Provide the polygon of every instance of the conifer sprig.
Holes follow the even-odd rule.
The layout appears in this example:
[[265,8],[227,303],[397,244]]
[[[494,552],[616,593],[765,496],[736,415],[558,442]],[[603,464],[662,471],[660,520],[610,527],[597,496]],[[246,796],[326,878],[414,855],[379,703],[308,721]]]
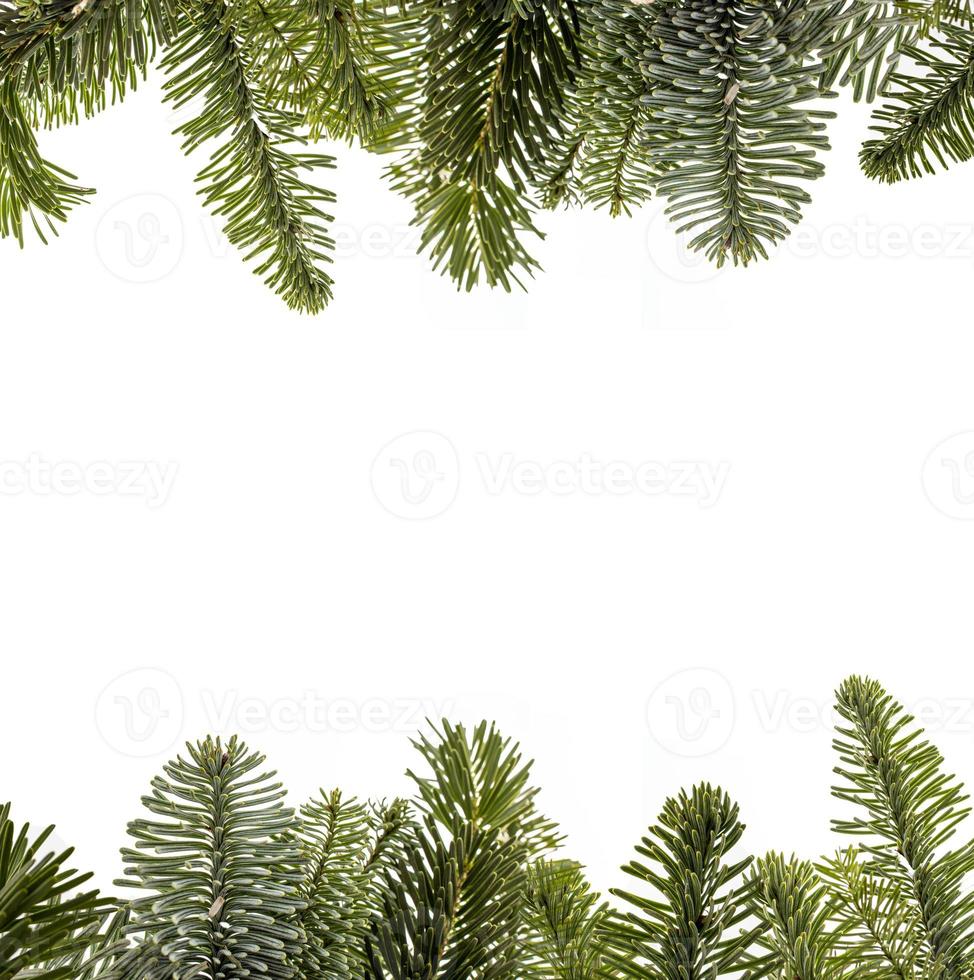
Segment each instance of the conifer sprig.
[[458,980],[462,977],[513,980],[524,975],[526,954],[522,909],[531,863],[547,854],[559,843],[554,825],[537,811],[534,800],[537,791],[529,783],[531,765],[522,761],[520,750],[484,722],[471,732],[445,721],[433,740],[423,735],[414,744],[429,767],[429,774],[412,775],[417,787],[421,819],[416,842],[387,877],[385,908],[366,943],[368,966],[366,976],[372,980]]
[[868,872],[857,849],[849,848],[822,862],[819,869],[828,888],[835,948],[838,956],[864,980],[910,980],[924,977],[921,953],[923,945],[919,915],[914,905],[904,895],[900,884]]
[[884,95],[885,103],[875,111],[872,129],[880,135],[866,142],[860,157],[866,176],[888,183],[931,174],[953,162],[966,162],[974,156],[974,30],[965,26],[954,25],[944,27],[923,46],[911,45],[902,51],[923,74],[901,73],[895,75]]
[[755,862],[752,880],[754,887],[752,902],[759,920],[767,929],[761,941],[770,951],[771,959],[766,966],[774,977],[796,977],[802,980],[842,980],[846,975],[843,963],[834,955],[833,944],[835,940],[829,929],[828,891],[811,863],[773,853]]
[[605,943],[610,917],[609,904],[600,901],[587,882],[580,866],[568,860],[541,860],[530,867],[523,902],[524,915],[523,946],[521,958],[524,980],[598,980],[619,976],[610,963]]
[[286,109],[274,107],[256,82],[258,74],[238,17],[238,7],[224,2],[190,2],[182,15],[179,30],[161,65],[170,76],[166,84],[166,98],[179,108],[201,99],[201,113],[178,128],[185,150],[192,151],[215,139],[219,144],[199,177],[205,201],[223,221],[228,240],[257,262],[256,272],[292,307],[314,313],[320,311],[331,298],[332,280],[323,268],[333,244],[326,227],[331,218],[321,207],[334,201],[334,195],[313,185],[306,177],[333,164],[331,156],[293,150],[293,145],[302,141],[299,117]]
[[833,789],[834,796],[856,808],[856,815],[833,822],[838,833],[857,837],[864,860],[862,872],[895,889],[896,900],[906,902],[911,912],[897,914],[907,922],[915,921],[921,940],[920,969],[948,980],[962,980],[970,975],[974,942],[974,893],[963,891],[964,879],[974,867],[974,846],[970,841],[950,848],[957,830],[970,811],[967,794],[958,780],[943,771],[943,759],[937,747],[923,738],[912,717],[874,681],[852,676],[838,689],[836,708],[844,723],[838,727],[834,744],[840,760],[835,771],[840,780]]
[[627,213],[650,198],[659,167],[649,148],[646,131],[650,120],[649,83],[642,69],[642,58],[648,39],[653,37],[659,8],[655,4],[635,3],[630,0],[595,0],[579,7],[581,65],[568,91],[563,131],[539,174],[543,205],[551,208],[562,202],[608,207],[612,217]]
[[703,783],[666,801],[658,822],[636,848],[638,857],[622,870],[650,889],[650,894],[613,888],[612,893],[632,908],[619,917],[609,936],[613,964],[623,977],[680,980],[689,977],[719,977],[739,970],[749,949],[761,932],[761,927],[739,928],[750,917],[753,883],[744,876],[753,859],[749,856],[737,857],[733,854],[744,833],[737,805],[720,789]]
[[92,874],[75,872],[68,864],[73,852],[70,848],[59,853],[44,850],[55,828],[49,827],[33,838],[29,825],[16,826],[10,816],[10,804],[0,805],[0,980],[19,980],[30,977],[39,980],[90,980],[101,967],[106,946],[114,937],[103,929],[111,907],[110,901],[88,887]]
[[289,836],[294,824],[294,812],[284,804],[285,792],[273,773],[263,770],[264,758],[233,737],[228,743],[214,738],[187,747],[187,754],[169,763],[142,801],[150,816],[130,822],[129,831],[134,846],[122,851],[127,874],[117,885],[145,892],[130,903],[131,919],[128,930],[135,944],[126,957],[120,975],[131,980],[259,975],[278,980],[289,979],[305,938],[297,917],[304,900],[301,892],[300,849]]
[[927,173],[974,157],[974,16],[968,0],[474,0],[76,0],[0,0],[0,234],[21,240],[31,224],[45,238],[88,193],[40,153],[35,131],[97,113],[135,88],[155,62],[168,74],[167,97],[179,106],[199,106],[197,117],[180,127],[186,150],[213,154],[200,174],[201,195],[261,276],[294,309],[317,313],[331,299],[331,194],[318,183],[333,158],[307,145],[322,140],[358,141],[372,151],[389,153],[392,185],[412,202],[422,250],[463,290],[483,283],[511,290],[538,272],[532,243],[543,235],[541,210],[564,203],[606,208],[613,217],[630,214],[652,197],[662,198],[678,231],[715,262],[745,265],[770,254],[800,220],[811,182],[822,176],[828,113],[821,102],[845,85],[857,99],[881,100],[860,159],[867,176],[889,182]]
[[656,181],[658,193],[669,200],[667,211],[679,230],[692,236],[688,247],[705,251],[719,266],[728,260],[745,265],[768,254],[767,248],[786,237],[810,197],[797,181],[816,180],[825,170],[815,153],[828,149],[824,122],[833,114],[804,106],[821,95],[814,73],[784,49],[777,35],[774,3],[739,2],[735,0],[689,0],[684,4],[669,6],[660,16],[656,32],[659,47],[650,52],[646,69],[652,87],[648,97],[652,120],[647,132],[657,148],[656,157],[669,168]]
[[903,708],[876,681],[852,676],[837,692],[837,798],[853,810],[834,825],[857,843],[816,864],[775,853],[755,861],[739,851],[744,831],[737,806],[725,792],[704,783],[669,799],[624,871],[639,885],[611,892],[622,903],[615,909],[591,890],[578,864],[555,857],[557,828],[538,811],[530,767],[519,748],[486,723],[469,730],[446,722],[415,741],[424,765],[414,778],[416,803],[362,804],[335,791],[319,793],[296,814],[286,803],[283,788],[260,755],[236,740],[205,739],[165,766],[143,801],[149,815],[130,824],[134,846],[123,850],[132,898],[110,903],[87,889],[88,876],[64,869],[70,853],[41,857],[48,831],[34,841],[0,809],[0,980],[235,980],[246,976],[299,980],[758,980],[967,980],[974,975],[972,844],[955,842],[968,811],[966,792]]

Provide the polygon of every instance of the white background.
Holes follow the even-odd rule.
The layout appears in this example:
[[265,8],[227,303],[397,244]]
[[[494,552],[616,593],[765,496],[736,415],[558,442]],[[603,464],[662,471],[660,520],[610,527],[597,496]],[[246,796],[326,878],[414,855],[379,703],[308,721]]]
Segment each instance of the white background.
[[[377,797],[407,790],[408,736],[424,714],[495,718],[536,759],[542,806],[563,824],[573,853],[606,888],[668,793],[703,777],[729,787],[742,803],[753,851],[776,847],[815,855],[831,847],[829,697],[845,673],[871,672],[930,715],[953,768],[974,777],[974,678],[970,661],[974,528],[974,341],[970,319],[974,240],[971,169],[887,190],[863,180],[855,162],[866,114],[845,102],[828,165],[800,234],[767,265],[716,274],[681,254],[654,205],[626,221],[580,212],[541,216],[548,240],[536,248],[545,268],[526,295],[459,294],[411,252],[408,207],[383,184],[379,161],[339,148],[337,300],[319,319],[292,315],[222,242],[194,195],[194,169],[169,133],[175,123],[151,85],[121,107],[73,131],[46,136],[44,150],[100,190],[51,246],[2,244],[3,321],[0,330],[0,564],[3,757],[0,796],[15,800],[18,816],[53,822],[106,886],[120,870],[117,850],[151,776],[184,738],[235,730],[266,751],[299,800],[321,784]],[[716,499],[698,494],[678,473],[726,476]],[[154,474],[171,480],[165,494],[137,481]]]

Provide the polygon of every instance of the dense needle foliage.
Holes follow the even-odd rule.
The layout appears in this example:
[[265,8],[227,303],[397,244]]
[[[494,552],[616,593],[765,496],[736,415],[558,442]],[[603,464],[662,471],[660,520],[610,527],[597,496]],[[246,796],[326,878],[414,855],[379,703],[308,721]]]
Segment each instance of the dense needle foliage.
[[49,831],[34,840],[0,809],[0,980],[225,980],[253,976],[318,980],[744,980],[967,980],[974,975],[974,896],[965,880],[974,867],[974,843],[956,837],[969,812],[966,793],[909,715],[874,681],[852,676],[838,690],[834,797],[847,807],[834,829],[853,843],[817,862],[778,853],[752,857],[739,807],[723,789],[700,784],[666,800],[623,871],[630,882],[604,901],[588,884],[581,866],[561,855],[558,829],[538,808],[529,761],[491,725],[466,728],[445,722],[414,742],[420,758],[413,800],[370,805],[324,790],[296,811],[288,806],[284,788],[262,756],[239,741],[207,738],[165,766],[142,800],[147,814],[130,823],[121,898],[109,901],[84,887],[89,877],[63,868],[70,854],[40,856]]
[[316,140],[351,141],[388,156],[391,184],[412,202],[422,248],[462,288],[523,285],[539,266],[531,250],[540,210],[564,203],[606,207],[612,215],[628,214],[655,195],[689,243],[716,262],[742,264],[767,256],[801,218],[811,182],[822,174],[829,118],[823,102],[845,85],[857,99],[876,101],[872,136],[862,148],[862,169],[873,179],[890,182],[922,175],[974,156],[974,23],[965,0],[169,0],[0,0],[0,235],[22,240],[29,225],[44,239],[93,192],[42,153],[37,131],[78,121],[125,97],[155,64],[165,76],[164,96],[188,116],[176,131],[186,152],[202,154],[198,191],[233,243],[292,308],[317,313],[332,297],[330,222],[335,196],[323,186],[334,157],[308,148]]

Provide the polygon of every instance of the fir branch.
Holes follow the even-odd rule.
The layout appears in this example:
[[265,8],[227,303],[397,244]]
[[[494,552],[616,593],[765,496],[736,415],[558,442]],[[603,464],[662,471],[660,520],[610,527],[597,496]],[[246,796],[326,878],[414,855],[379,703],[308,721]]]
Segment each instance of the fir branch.
[[733,933],[750,915],[749,902],[753,883],[743,877],[753,859],[729,860],[744,831],[737,807],[722,790],[703,784],[666,801],[658,822],[635,848],[639,857],[622,870],[652,890],[652,896],[615,888],[611,892],[633,908],[614,920],[609,936],[612,962],[622,977],[667,980],[700,980],[717,977],[740,968],[761,931],[759,926]]
[[947,27],[925,47],[909,46],[902,52],[924,73],[918,76],[903,73],[896,75],[886,94],[887,102],[874,113],[872,130],[881,135],[866,142],[861,153],[861,163],[868,177],[889,183],[935,173],[938,167],[945,168],[952,162],[966,162],[974,156],[974,30],[964,27]]
[[377,60],[365,27],[373,21],[355,0],[236,0],[246,23],[242,33],[247,38],[251,63],[270,105],[291,109],[303,116],[313,141],[325,137],[347,140],[357,137],[367,141],[391,110],[384,87],[375,70]]
[[228,239],[258,263],[255,270],[291,307],[311,313],[320,311],[331,298],[332,280],[323,269],[333,244],[325,226],[331,219],[319,206],[334,201],[334,195],[307,182],[303,174],[334,165],[331,156],[291,151],[290,145],[301,141],[299,116],[273,105],[258,83],[258,75],[233,8],[221,0],[212,3],[197,0],[186,5],[178,34],[162,62],[167,73],[166,98],[178,107],[202,99],[200,114],[178,128],[188,152],[213,139],[221,142],[199,175],[204,200],[223,221]]
[[668,168],[657,181],[658,193],[669,200],[667,212],[680,231],[693,232],[690,248],[703,251],[719,265],[728,259],[744,265],[767,254],[767,246],[781,241],[799,219],[801,206],[810,200],[808,192],[790,181],[815,179],[824,172],[814,153],[828,148],[823,122],[833,114],[801,107],[820,94],[814,73],[786,51],[775,34],[774,3],[733,0],[682,0],[661,12],[657,29],[658,47],[647,54],[646,70],[652,87],[648,98],[653,117],[647,132],[657,147],[656,159]]
[[841,781],[832,789],[835,796],[863,812],[851,818],[833,821],[837,832],[860,838],[866,873],[890,883],[915,909],[924,949],[921,966],[945,980],[963,980],[968,977],[974,941],[971,924],[974,907],[972,896],[961,892],[962,881],[974,867],[974,847],[969,842],[952,851],[944,849],[970,811],[963,788],[955,778],[942,772],[943,758],[913,725],[913,719],[875,681],[852,676],[840,687],[835,708],[846,725],[838,727],[834,744],[841,763],[834,769]]
[[608,964],[605,947],[605,933],[609,917],[608,904],[599,904],[597,895],[592,892],[579,865],[569,861],[551,861],[543,860],[530,867],[523,905],[525,926],[522,957],[525,980],[596,980],[619,976]]
[[529,865],[559,843],[552,824],[535,810],[535,790],[529,786],[530,764],[523,763],[518,748],[484,723],[468,735],[464,728],[444,722],[434,741],[424,736],[414,743],[429,766],[430,775],[411,775],[417,786],[421,822],[416,841],[388,877],[385,913],[376,923],[366,945],[369,978],[376,980],[516,980],[522,976],[521,909]]
[[304,907],[296,919],[305,937],[297,958],[299,975],[303,977],[323,976],[337,980],[352,980],[358,973],[368,921],[365,903],[365,866],[370,830],[367,809],[353,800],[344,800],[340,792],[336,790],[327,794],[323,792],[301,808],[300,838],[302,842],[304,876],[300,889]]
[[112,904],[95,890],[83,890],[92,877],[68,868],[73,849],[48,853],[41,851],[55,829],[51,826],[31,840],[29,824],[17,828],[10,817],[10,804],[0,805],[0,980],[18,980],[29,977],[39,980],[91,980],[100,958],[96,951],[104,951],[103,925]]
[[416,221],[423,227],[422,246],[431,253],[435,267],[447,271],[461,288],[471,289],[482,278],[507,290],[522,284],[521,274],[532,274],[537,264],[521,243],[522,236],[536,234],[528,186],[559,136],[566,92],[575,71],[578,22],[572,0],[536,0],[507,6],[490,0],[453,0],[439,5],[430,0],[425,9],[426,45],[416,53],[413,69],[423,98],[414,101],[414,112],[401,118],[412,130],[398,141],[406,156],[392,168],[395,188],[416,201]]
[[923,942],[918,912],[903,894],[899,884],[868,873],[855,849],[850,848],[821,863],[819,870],[828,888],[837,956],[863,980],[917,980],[924,975],[919,962]]
[[225,744],[212,738],[187,747],[188,755],[168,763],[142,802],[151,815],[128,824],[135,847],[123,850],[127,877],[117,884],[147,893],[132,900],[129,930],[137,945],[126,958],[118,975],[129,980],[159,980],[261,975],[270,980],[290,980],[303,938],[296,916],[302,906],[300,850],[289,837],[295,814],[282,803],[285,793],[272,772],[261,771],[265,759],[234,738]]
[[830,91],[834,85],[850,87],[855,101],[873,102],[888,85],[900,61],[902,48],[914,41],[920,31],[919,14],[915,17],[907,14],[900,0],[840,0],[836,3],[812,3],[808,5],[812,32],[808,49],[823,64],[820,85],[823,92]]
[[369,28],[386,13],[380,5],[372,14],[353,0],[314,0],[314,22],[318,29],[309,57],[326,68],[318,86],[309,94],[306,117],[315,138],[325,134],[337,139],[357,138],[369,142],[393,111],[391,96],[383,80]]
[[73,183],[74,176],[41,156],[35,132],[18,89],[16,79],[11,77],[0,82],[0,237],[14,237],[23,247],[25,222],[31,224],[42,241],[46,241],[47,233],[57,235],[57,223],[65,221],[70,210],[84,201],[92,192]]
[[833,954],[833,938],[828,927],[827,890],[811,863],[775,854],[756,861],[751,880],[754,886],[752,902],[757,916],[767,930],[760,941],[772,952],[774,975],[782,977],[795,977],[804,980],[842,980],[846,975],[841,963]]
[[648,39],[653,38],[659,9],[657,5],[626,0],[598,0],[585,9],[587,51],[579,85],[579,98],[584,108],[582,126],[587,135],[584,152],[579,169],[583,200],[597,207],[607,206],[614,217],[629,212],[650,198],[654,180],[661,171],[648,140],[650,82],[642,70]]
[[76,122],[80,115],[90,116],[119,100],[138,85],[159,46],[170,39],[176,20],[175,0],[31,0],[26,4],[13,0],[0,0],[0,76],[16,77],[24,99],[35,105],[40,120],[45,126]]

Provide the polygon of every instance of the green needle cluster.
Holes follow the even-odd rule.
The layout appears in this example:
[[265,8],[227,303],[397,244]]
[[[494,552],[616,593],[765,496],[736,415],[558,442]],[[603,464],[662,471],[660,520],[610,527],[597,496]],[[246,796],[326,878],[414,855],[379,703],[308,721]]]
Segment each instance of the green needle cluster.
[[198,193],[254,269],[293,309],[316,313],[332,298],[332,193],[322,186],[334,157],[308,148],[318,141],[350,141],[387,156],[390,184],[411,201],[423,252],[462,289],[522,286],[539,269],[530,244],[540,237],[539,212],[560,205],[589,205],[623,216],[656,196],[690,245],[717,263],[745,264],[767,257],[801,219],[811,183],[823,174],[830,111],[822,106],[843,87],[878,106],[860,159],[865,174],[884,183],[917,177],[974,156],[974,20],[966,0],[167,0],[0,0],[0,235],[23,241],[27,225],[46,239],[91,192],[40,152],[37,131],[80,121],[126,97],[154,65],[166,75],[165,98],[193,115],[176,130],[186,152],[202,155]]
[[819,862],[774,852],[753,857],[738,805],[724,790],[704,782],[667,800],[623,870],[631,884],[602,899],[590,886],[580,865],[561,855],[562,836],[538,807],[531,763],[495,727],[484,723],[471,730],[445,722],[413,741],[419,758],[413,799],[364,804],[337,791],[322,791],[296,810],[265,758],[236,739],[206,738],[166,765],[142,800],[145,813],[130,823],[119,899],[108,899],[87,888],[89,877],[67,869],[71,852],[43,854],[49,830],[35,838],[0,808],[0,980],[238,980],[249,977],[307,980],[758,980],[968,980],[974,975],[973,841],[956,839],[970,812],[966,792],[906,711],[875,681],[852,676],[838,690],[834,797],[847,808],[833,828],[852,842]]

